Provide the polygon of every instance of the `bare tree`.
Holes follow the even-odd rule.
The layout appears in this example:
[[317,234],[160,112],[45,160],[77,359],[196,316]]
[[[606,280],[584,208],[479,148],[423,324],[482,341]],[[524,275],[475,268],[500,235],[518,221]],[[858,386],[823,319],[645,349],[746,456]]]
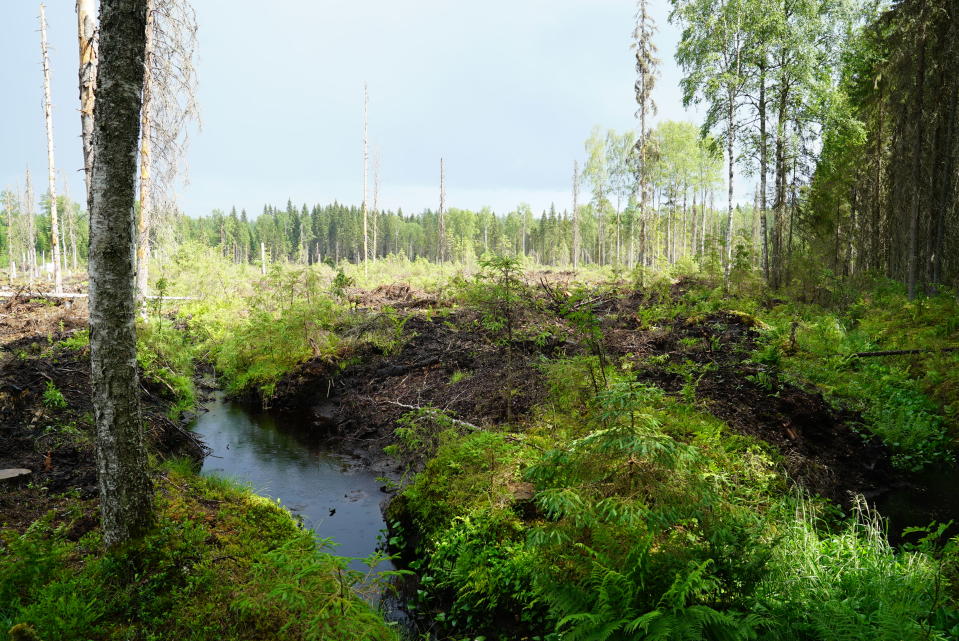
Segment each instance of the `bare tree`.
[[378,147],[374,147],[373,160],[373,191],[372,214],[372,233],[373,237],[372,250],[372,256],[375,261],[377,256],[378,244],[378,226],[379,210],[378,205],[380,186],[380,155]]
[[580,178],[579,174],[578,161],[574,160],[574,169],[572,183],[572,215],[573,237],[573,268],[578,270],[580,254],[580,233],[578,217],[578,191]]
[[56,190],[56,178],[53,136],[52,105],[50,83],[50,66],[48,54],[45,13],[44,4],[39,4],[40,14],[39,18],[40,24],[42,63],[44,79],[44,106],[47,142],[49,203],[51,220],[51,239],[54,280],[54,291],[58,294],[63,292],[60,256],[60,249],[59,226]]
[[91,197],[90,191],[93,162],[93,119],[97,65],[96,22],[94,16],[95,0],[76,0],[76,10],[78,22],[80,110],[85,179],[87,203]]
[[364,273],[368,272],[366,263],[369,259],[368,238],[368,129],[368,91],[366,83],[364,83],[363,151],[363,199],[362,203],[363,225],[363,251]]
[[97,458],[104,540],[107,546],[117,546],[142,535],[152,523],[152,492],[138,398],[138,376],[136,363],[134,229],[136,161],[144,67],[147,0],[101,0],[99,57],[94,124],[94,157],[90,199],[91,227],[89,270],[90,282],[90,335],[93,405],[97,428]]
[[441,156],[440,161],[440,199],[438,217],[438,251],[439,261],[442,262],[446,260],[446,240],[445,217],[445,169],[444,160]]
[[14,223],[15,207],[13,194],[8,190],[3,193],[5,212],[6,210],[7,234],[8,266],[9,279],[11,283],[17,278],[17,272],[14,245]]
[[175,211],[174,187],[178,177],[185,174],[185,152],[189,142],[189,123],[198,119],[198,109],[196,101],[196,74],[194,64],[197,28],[195,14],[188,0],[148,0],[145,76],[141,117],[139,219],[137,227],[137,288],[139,297],[148,294],[149,264],[152,237],[160,215]]
[[27,234],[27,251],[26,262],[30,285],[32,286],[37,274],[36,237],[36,225],[34,207],[34,198],[30,168],[27,167],[25,181],[24,212],[26,220]]

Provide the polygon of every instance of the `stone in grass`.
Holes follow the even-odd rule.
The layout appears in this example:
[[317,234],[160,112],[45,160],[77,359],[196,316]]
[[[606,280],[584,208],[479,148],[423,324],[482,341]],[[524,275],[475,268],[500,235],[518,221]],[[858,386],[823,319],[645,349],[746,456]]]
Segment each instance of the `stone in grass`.
[[23,468],[11,468],[7,469],[0,469],[0,483],[14,481],[18,479],[22,480],[23,479],[31,474],[31,470]]

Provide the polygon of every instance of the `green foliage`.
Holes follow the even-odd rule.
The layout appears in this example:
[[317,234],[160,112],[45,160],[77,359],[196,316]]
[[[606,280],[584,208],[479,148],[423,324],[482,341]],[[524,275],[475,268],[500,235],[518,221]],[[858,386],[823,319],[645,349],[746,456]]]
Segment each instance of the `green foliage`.
[[60,341],[57,345],[62,348],[77,351],[81,351],[87,349],[89,346],[89,330],[85,329],[74,331],[68,338],[66,338]]
[[499,618],[510,617],[518,630],[540,630],[546,625],[546,610],[537,601],[531,579],[531,569],[535,562],[524,543],[524,526],[511,511],[487,507],[480,509],[468,516],[456,518],[430,542],[430,554],[427,560],[414,561],[412,568],[418,572],[420,587],[412,603],[415,610],[432,615],[441,629],[477,637],[497,638],[504,631],[495,624]]
[[[947,461],[953,458],[951,433],[957,429],[955,390],[959,390],[958,357],[951,353],[937,354],[932,349],[951,345],[959,336],[954,326],[950,331],[949,319],[956,315],[956,300],[944,296],[918,303],[910,303],[900,291],[877,289],[849,308],[847,315],[841,316],[815,306],[785,305],[766,315],[771,326],[753,359],[768,365],[779,365],[790,379],[801,384],[807,381],[815,383],[834,404],[851,407],[862,414],[866,429],[880,438],[893,450],[895,465],[906,470],[919,470],[937,461]],[[859,358],[853,355],[863,352],[917,348],[931,350],[928,354],[904,357]],[[797,323],[796,350],[792,350],[790,335],[793,322]]]
[[159,317],[139,324],[137,335],[137,360],[145,378],[158,385],[174,402],[168,414],[175,419],[183,412],[194,408],[196,401],[196,394],[193,383],[194,363],[196,352],[190,336],[182,332],[163,328],[164,319]]
[[337,640],[347,638],[393,640],[397,636],[352,590],[365,577],[345,570],[346,561],[317,549],[312,532],[303,529],[289,513],[275,503],[225,481],[196,478],[188,465],[173,461],[165,467],[164,491],[157,496],[158,515],[156,528],[134,546],[104,554],[97,529],[77,540],[68,535],[75,523],[91,506],[75,500],[66,510],[52,511],[22,533],[0,529],[0,640],[15,623],[33,629],[41,640],[82,641],[136,638],[238,641],[242,639]]
[[62,409],[67,407],[67,401],[62,393],[52,381],[48,380],[43,394],[43,403],[47,408],[54,409]]
[[237,392],[250,388],[257,388],[264,399],[269,399],[279,379],[301,362],[316,357],[331,359],[339,353],[342,341],[334,331],[341,320],[344,308],[321,291],[318,276],[310,270],[281,270],[277,268],[271,271],[263,288],[249,302],[250,308],[247,316],[234,323],[219,345],[215,345],[217,369],[224,375],[230,391]]

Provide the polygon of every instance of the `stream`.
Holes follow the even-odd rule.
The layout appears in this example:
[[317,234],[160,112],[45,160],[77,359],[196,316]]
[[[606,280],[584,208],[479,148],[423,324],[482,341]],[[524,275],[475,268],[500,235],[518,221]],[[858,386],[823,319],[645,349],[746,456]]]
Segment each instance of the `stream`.
[[[257,411],[227,400],[219,391],[195,421],[192,429],[213,451],[205,460],[200,473],[206,475],[217,475],[249,484],[257,494],[278,499],[316,533],[317,539],[332,539],[336,545],[329,551],[339,556],[354,557],[349,567],[365,572],[369,568],[359,559],[374,554],[385,535],[386,526],[380,506],[386,495],[380,489],[383,483],[377,480],[377,474],[350,457],[333,452],[331,448],[269,412]],[[383,562],[376,567],[380,570],[394,569],[391,563]]]

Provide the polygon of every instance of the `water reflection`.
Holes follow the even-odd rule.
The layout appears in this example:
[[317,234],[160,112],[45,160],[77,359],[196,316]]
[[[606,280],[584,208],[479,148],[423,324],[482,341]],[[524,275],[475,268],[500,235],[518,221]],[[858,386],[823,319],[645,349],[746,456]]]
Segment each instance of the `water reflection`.
[[[280,499],[283,504],[304,519],[304,523],[315,531],[318,537],[331,538],[338,544],[333,553],[343,556],[364,557],[373,553],[379,545],[378,537],[385,526],[380,506],[385,497],[373,472],[359,467],[350,459],[332,453],[291,425],[285,424],[269,413],[253,413],[218,396],[208,406],[208,411],[197,418],[193,428],[213,451],[203,463],[202,474],[214,474],[249,483],[258,494]],[[363,571],[367,567],[355,560],[350,566]]]

